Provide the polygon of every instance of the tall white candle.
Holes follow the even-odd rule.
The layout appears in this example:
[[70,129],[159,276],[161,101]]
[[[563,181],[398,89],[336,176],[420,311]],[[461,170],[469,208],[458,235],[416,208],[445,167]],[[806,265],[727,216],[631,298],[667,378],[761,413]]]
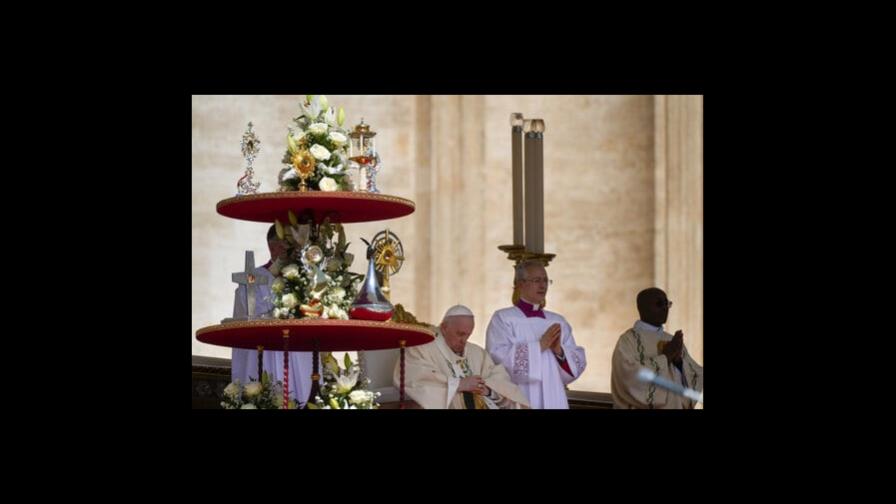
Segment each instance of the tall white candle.
[[521,113],[512,113],[510,119],[512,128],[511,135],[512,157],[512,176],[513,220],[513,244],[518,245],[524,245],[524,235],[523,184],[522,151],[523,117]]
[[533,190],[532,214],[535,221],[533,228],[536,234],[533,241],[533,252],[541,254],[544,253],[544,196],[543,141],[544,122],[540,119],[533,119],[531,125],[531,132],[534,136],[532,142],[533,185],[535,186]]
[[524,125],[525,136],[524,137],[524,184],[525,200],[524,205],[525,223],[525,236],[524,236],[526,251],[534,253],[536,245],[535,241],[537,237],[535,211],[536,190],[535,177],[535,134],[530,131],[531,125],[531,120],[525,120]]

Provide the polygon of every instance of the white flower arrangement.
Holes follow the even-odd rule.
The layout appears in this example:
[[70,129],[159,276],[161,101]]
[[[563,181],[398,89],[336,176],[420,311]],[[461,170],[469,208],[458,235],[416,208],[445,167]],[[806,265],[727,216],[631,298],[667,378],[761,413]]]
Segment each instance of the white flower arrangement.
[[272,284],[272,293],[270,299],[274,307],[270,316],[280,319],[321,318],[347,320],[351,304],[357,294],[357,287],[363,277],[348,270],[354,259],[347,251],[349,245],[345,239],[345,234],[341,224],[331,224],[327,218],[321,223],[318,234],[309,233],[309,224],[299,224],[295,215],[290,212],[290,222],[285,225],[276,220],[275,225],[278,237],[287,243],[287,265],[282,268]]
[[328,352],[322,357],[323,371],[323,382],[320,395],[316,396],[314,403],[308,403],[308,407],[312,409],[378,409],[379,405],[376,400],[381,394],[370,391],[365,388],[370,382],[369,378],[359,382],[360,369],[358,365],[352,361],[347,353],[344,358],[345,368],[340,368],[338,361]]
[[[224,400],[220,404],[225,409],[282,409],[283,401],[283,394],[282,381],[273,382],[267,372],[263,372],[261,381],[252,381],[243,386],[238,379],[227,385],[224,390]],[[295,400],[289,398],[288,409],[297,409],[298,405]]]
[[320,190],[333,191],[338,190],[351,191],[351,184],[347,174],[349,150],[348,142],[349,132],[342,128],[345,118],[345,112],[341,107],[335,112],[324,95],[308,95],[300,106],[301,114],[294,119],[287,136],[287,150],[282,161],[287,166],[282,169],[278,177],[279,191],[294,191],[299,189],[300,179],[295,170],[310,170],[309,162],[315,161],[313,170],[307,180],[308,187],[312,190]]

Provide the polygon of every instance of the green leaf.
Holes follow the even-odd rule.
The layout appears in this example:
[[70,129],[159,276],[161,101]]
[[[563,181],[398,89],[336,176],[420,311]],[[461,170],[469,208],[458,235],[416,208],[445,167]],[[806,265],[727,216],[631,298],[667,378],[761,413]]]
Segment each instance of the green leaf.
[[308,401],[307,406],[310,409],[320,409],[320,407],[314,403]]
[[346,371],[348,371],[352,364],[352,362],[350,358],[348,351],[344,356],[344,360]]
[[298,148],[296,143],[291,134],[288,134],[287,137],[288,149],[289,153],[294,154],[298,151]]
[[275,218],[275,230],[277,235],[280,240],[284,239],[284,230],[282,225],[277,218],[276,220]]

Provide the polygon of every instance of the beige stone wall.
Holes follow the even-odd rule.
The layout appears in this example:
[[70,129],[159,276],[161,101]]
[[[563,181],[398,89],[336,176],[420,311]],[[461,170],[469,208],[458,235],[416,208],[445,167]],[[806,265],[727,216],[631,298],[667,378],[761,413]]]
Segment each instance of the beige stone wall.
[[[512,265],[496,246],[512,242],[509,113],[514,112],[545,119],[545,250],[558,256],[547,270],[554,283],[548,295],[549,308],[562,313],[572,324],[577,341],[586,348],[590,367],[572,389],[609,391],[610,356],[617,338],[638,316],[633,302],[637,291],[655,283],[656,248],[661,241],[655,206],[659,200],[654,182],[657,176],[655,119],[659,100],[646,96],[328,96],[331,104],[345,107],[349,125],[363,118],[378,132],[377,145],[386,166],[378,179],[383,192],[412,199],[418,207],[413,215],[392,221],[346,225],[352,253],[363,258],[361,236],[368,238],[388,226],[404,243],[408,262],[392,280],[393,302],[401,303],[421,319],[436,323],[448,305],[466,303],[478,316],[472,341],[483,346],[490,313],[510,303]],[[193,100],[193,331],[231,315],[234,285],[229,274],[242,268],[244,249],[255,249],[258,263],[266,261],[265,224],[238,222],[215,214],[215,202],[233,194],[243,166],[238,143],[248,121],[252,119],[263,146],[255,165],[262,191],[274,191],[288,122],[298,109],[299,96],[196,96]],[[230,350],[198,343],[193,335],[193,354],[228,357]],[[702,323],[699,334],[689,326],[685,331],[689,347],[702,340]],[[699,249],[687,248],[690,263],[702,265],[702,241]],[[674,290],[669,291],[674,313],[683,303]],[[358,258],[353,270],[363,272],[365,264]],[[681,198],[687,198],[690,184],[682,187]],[[702,197],[702,153],[700,149],[700,185]],[[702,232],[702,198],[699,218]]]
[[683,330],[687,347],[698,363],[703,361],[703,96],[658,96],[655,101],[655,184],[656,194],[655,229],[655,276],[657,285],[665,290],[673,304],[667,325],[670,330]]

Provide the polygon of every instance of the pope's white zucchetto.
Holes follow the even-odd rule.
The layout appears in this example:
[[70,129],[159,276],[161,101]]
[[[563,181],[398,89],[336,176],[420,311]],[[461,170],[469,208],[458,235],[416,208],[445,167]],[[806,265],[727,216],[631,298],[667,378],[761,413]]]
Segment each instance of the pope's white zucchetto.
[[458,316],[468,316],[473,317],[474,315],[472,311],[467,307],[463,305],[456,305],[449,308],[445,313],[443,317],[443,320],[449,317]]

